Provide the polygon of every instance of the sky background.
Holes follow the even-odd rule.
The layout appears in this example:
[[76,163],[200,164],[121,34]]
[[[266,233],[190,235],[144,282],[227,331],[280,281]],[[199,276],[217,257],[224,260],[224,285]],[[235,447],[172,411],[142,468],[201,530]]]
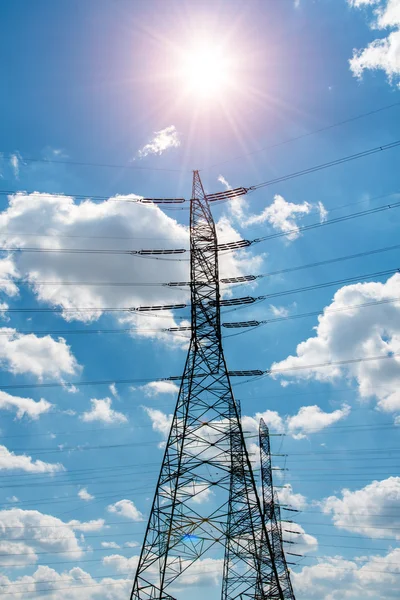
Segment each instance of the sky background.
[[[1,321],[0,326],[0,589],[11,598],[58,598],[61,591],[68,600],[123,600],[130,591],[177,392],[176,384],[156,379],[182,374],[188,337],[161,330],[187,323],[190,308],[149,316],[120,309],[154,304],[189,303],[188,290],[151,285],[189,279],[188,252],[172,260],[154,260],[126,254],[26,252],[14,248],[121,250],[188,248],[188,203],[162,209],[131,202],[139,197],[191,197],[192,170],[198,168],[207,193],[240,186],[248,187],[400,141],[400,0],[220,0],[192,2],[188,0],[63,0],[5,1],[0,5],[0,238],[3,249],[0,258]],[[220,258],[222,276],[268,275],[247,286],[223,287],[224,297],[275,295],[248,307],[223,312],[222,321],[273,320],[253,330],[224,330],[224,346],[229,369],[276,369],[275,375],[252,380],[232,379],[235,396],[241,403],[245,431],[254,436],[261,415],[270,427],[276,470],[275,481],[281,504],[300,512],[281,511],[296,534],[286,533],[288,557],[297,600],[387,600],[398,596],[400,569],[400,476],[399,472],[400,378],[400,258],[398,233],[400,222],[399,148],[392,148],[252,191],[243,199],[212,206],[220,242],[277,236]],[[220,597],[220,563],[216,557],[202,560],[178,597]],[[227,69],[217,79],[218,92],[208,94],[206,77],[181,72],[197,43],[224,60]],[[109,380],[109,385],[79,385],[96,380]],[[311,264],[341,257],[347,259],[317,266]],[[149,285],[116,286],[109,283],[144,283]],[[323,369],[312,365],[343,361]]]

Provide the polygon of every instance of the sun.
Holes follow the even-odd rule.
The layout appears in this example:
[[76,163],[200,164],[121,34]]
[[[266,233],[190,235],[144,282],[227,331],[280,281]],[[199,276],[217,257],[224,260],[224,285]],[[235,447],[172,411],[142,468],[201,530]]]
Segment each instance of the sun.
[[212,45],[208,43],[201,43],[194,46],[184,53],[182,62],[181,77],[187,92],[196,97],[203,100],[211,100],[221,98],[227,93],[232,81],[232,62],[224,51],[222,47]]

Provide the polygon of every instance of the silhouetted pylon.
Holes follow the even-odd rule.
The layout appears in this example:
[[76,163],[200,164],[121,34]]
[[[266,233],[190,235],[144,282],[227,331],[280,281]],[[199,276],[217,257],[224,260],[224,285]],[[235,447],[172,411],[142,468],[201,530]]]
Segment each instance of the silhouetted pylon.
[[[272,468],[269,429],[262,418],[259,427],[259,437],[262,489],[263,508],[265,523],[268,536],[269,534],[272,550],[272,557],[278,574],[281,590],[284,596],[274,595],[273,589],[264,597],[270,600],[275,600],[282,597],[286,600],[295,600],[295,596],[293,590],[290,578],[289,570],[287,565],[283,547],[280,507],[275,501],[275,497],[273,485]],[[270,550],[262,542],[262,552],[267,554],[268,559]],[[269,569],[267,568],[265,577],[269,578]],[[262,561],[262,565],[266,564],[266,561]]]
[[218,568],[222,576],[221,600],[278,598],[284,600],[260,501],[242,430],[239,407],[233,396],[222,347],[220,320],[220,300],[217,239],[214,221],[198,172],[194,171],[190,216],[191,282],[191,339],[174,414],[131,594],[131,600],[189,598],[186,583],[196,581],[202,564],[213,574]]

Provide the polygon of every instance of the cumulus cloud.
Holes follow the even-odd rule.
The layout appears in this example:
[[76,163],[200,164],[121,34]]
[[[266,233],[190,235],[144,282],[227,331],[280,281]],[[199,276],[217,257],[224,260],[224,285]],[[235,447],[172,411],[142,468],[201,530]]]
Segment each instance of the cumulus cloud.
[[165,438],[167,437],[170,429],[173,416],[172,414],[168,415],[157,409],[153,409],[148,407],[143,407],[152,422],[152,426],[153,430],[158,432]]
[[304,528],[296,523],[295,522],[288,524],[283,523],[283,538],[287,543],[284,547],[286,551],[293,552],[304,555],[305,554],[315,552],[318,548],[318,542],[315,537],[305,532]]
[[[385,72],[390,83],[396,83],[400,85],[399,81],[400,73],[400,0],[350,0],[350,5],[355,7],[370,6],[374,7],[374,18],[371,24],[371,29],[386,30],[385,37],[375,39],[369,45],[362,49],[354,50],[353,57],[349,60],[351,70],[356,77],[361,78],[365,70],[381,70]],[[393,29],[390,33],[386,31]]]
[[141,388],[144,392],[146,396],[152,397],[157,396],[161,394],[167,394],[176,396],[179,391],[179,387],[175,383],[167,381],[156,381],[148,383]]
[[18,272],[13,261],[11,257],[7,257],[0,259],[0,291],[10,296],[16,296],[18,293],[18,288],[12,280],[18,278]]
[[106,542],[104,541],[100,543],[103,548],[110,549],[118,549],[121,547],[115,542]]
[[244,431],[258,432],[260,419],[262,418],[269,428],[278,433],[286,433],[297,439],[303,438],[310,434],[319,432],[340,420],[347,417],[350,413],[350,409],[347,405],[343,405],[341,409],[338,409],[332,412],[326,412],[317,406],[302,406],[295,415],[287,415],[283,417],[276,411],[268,410],[262,413],[257,413],[253,416],[242,416],[242,423]]
[[65,375],[71,375],[77,372],[80,368],[64,338],[53,339],[50,335],[39,337],[33,334],[21,334],[12,328],[0,328],[0,367],[14,374],[33,374],[41,381],[45,376],[60,379]]
[[324,412],[318,405],[301,407],[298,413],[292,417],[288,417],[286,421],[287,425],[287,431],[295,438],[304,438],[308,434],[320,431],[342,419],[347,417],[350,413],[350,407],[347,405],[343,405],[341,409],[338,409],[330,413]]
[[86,501],[90,501],[94,499],[95,498],[93,495],[88,492],[86,488],[81,488],[78,492],[78,497],[83,500]]
[[340,528],[349,530],[372,538],[377,537],[396,537],[400,540],[400,534],[396,534],[400,529],[400,477],[390,477],[384,480],[374,481],[360,490],[352,491],[344,488],[341,493],[341,497],[331,496],[325,499],[322,504],[323,511],[327,514],[331,514],[335,525]]
[[113,554],[103,558],[103,564],[108,566],[114,569],[120,573],[126,573],[130,572],[134,573],[137,567],[139,556],[128,557],[130,558],[117,554]]
[[33,420],[38,419],[41,415],[50,411],[52,407],[51,403],[43,399],[36,401],[30,398],[28,398],[13,396],[5,392],[0,390],[0,409],[16,412],[16,417],[20,419],[26,416]]
[[398,576],[400,572],[400,548],[389,552],[384,556],[371,556],[366,559],[361,558],[350,561],[340,557],[328,557],[320,560],[318,564],[305,567],[299,572],[292,571],[291,576],[297,600],[320,600],[324,598],[331,600],[341,600],[345,598],[351,600],[357,600],[361,598],[371,600],[394,600],[398,598]]
[[[377,301],[385,301],[400,297],[400,274],[396,274],[383,283],[378,282],[358,283],[340,288],[335,294],[332,302],[319,317],[315,335],[297,345],[296,354],[272,365],[272,369],[296,369],[314,364],[375,356],[390,356],[400,351],[400,302],[390,302],[377,306],[367,306],[334,313],[344,307]],[[307,368],[284,374],[285,380],[309,380],[313,379],[324,382],[331,382],[343,377],[357,382],[360,396],[364,398],[377,398],[379,409],[390,412],[400,411],[400,359],[394,355],[390,360],[371,361],[317,368]],[[275,377],[282,377],[277,372]]]
[[69,521],[68,525],[74,530],[84,532],[100,531],[103,528],[105,523],[104,519],[97,519],[86,522],[81,522],[78,520],[73,520]]
[[82,555],[83,551],[75,534],[72,525],[50,515],[42,513],[36,510],[25,510],[18,508],[12,508],[12,509],[0,511],[0,543],[4,545],[7,541],[16,544],[21,544],[22,542],[30,548],[29,555],[30,562],[34,561],[34,556],[35,552],[44,552],[71,553],[74,557],[78,558]]
[[144,518],[142,514],[136,507],[132,501],[127,499],[124,499],[108,506],[107,509],[110,513],[113,513],[136,522],[143,521]]
[[[48,253],[12,253],[0,265],[0,276],[2,268],[7,275],[4,285],[10,294],[18,292],[11,280],[17,277],[25,279],[40,303],[61,309],[63,318],[68,321],[92,322],[100,318],[108,307],[119,309],[146,305],[180,303],[191,300],[189,290],[158,286],[111,286],[102,283],[126,282],[128,272],[130,281],[148,283],[189,280],[189,255],[182,255],[178,261],[163,261],[126,255],[104,254],[100,261],[97,255]],[[10,247],[32,246],[32,240],[17,233],[27,231],[48,236],[35,238],[35,247],[46,249],[69,248],[74,249],[86,248],[103,249],[189,248],[189,230],[155,205],[137,204],[140,197],[135,195],[117,196],[103,202],[85,201],[78,203],[71,197],[39,193],[27,194],[21,192],[9,197],[9,206],[0,213],[0,231],[7,231],[7,237],[0,234],[0,243]],[[153,314],[134,312],[114,313],[120,325],[134,330],[132,334],[150,339],[155,338],[171,345],[183,346],[187,344],[187,336],[167,333],[162,330],[177,325],[172,311],[164,311],[161,318],[155,319]],[[257,272],[262,259],[248,251],[224,254],[221,258],[221,277],[236,276]],[[218,222],[218,235],[221,242],[243,239],[226,218]],[[83,285],[61,285],[69,282]],[[189,314],[180,311],[181,317]],[[52,282],[48,286],[40,282]],[[50,358],[48,364],[54,363]]]
[[14,600],[21,600],[31,593],[37,593],[37,590],[41,590],[40,594],[48,600],[59,600],[61,591],[62,596],[70,600],[114,600],[123,600],[130,595],[132,584],[132,577],[115,579],[108,577],[101,579],[93,579],[90,574],[77,567],[59,573],[48,566],[39,566],[33,575],[25,575],[13,580],[4,575],[0,575],[0,583],[3,593],[12,595]]
[[307,504],[306,497],[298,493],[294,493],[292,486],[289,482],[282,487],[278,491],[279,505],[286,505],[297,510],[301,510],[305,508]]
[[82,421],[89,422],[97,421],[109,424],[119,424],[127,422],[128,418],[122,413],[116,411],[111,408],[112,402],[111,398],[105,398],[103,399],[91,399],[91,410],[83,413],[80,418]]
[[40,460],[33,460],[31,457],[24,454],[19,455],[7,449],[4,445],[0,445],[0,470],[20,470],[31,473],[53,473],[65,470],[64,469],[63,465],[59,463],[47,463]]
[[274,229],[283,232],[287,232],[287,240],[294,240],[298,238],[300,234],[296,218],[309,214],[312,208],[311,204],[307,202],[300,204],[291,203],[286,201],[280,194],[274,196],[274,202],[265,208],[259,215],[254,215],[248,218],[247,225],[260,224],[266,222],[270,223]]
[[4,568],[22,568],[37,562],[37,555],[33,548],[22,542],[15,542],[0,539],[0,566]]
[[[219,585],[222,573],[223,563],[222,559],[205,558],[199,559],[188,568],[188,561],[181,560],[181,567],[184,571],[179,577],[176,583],[180,586],[195,585]],[[119,573],[135,572],[138,562],[138,555],[130,558],[115,554],[110,556],[104,557],[103,564],[113,568]],[[157,574],[157,566],[155,563],[153,572],[156,577]]]
[[143,158],[149,155],[162,155],[167,149],[179,147],[181,144],[180,138],[176,126],[172,125],[153,133],[154,134],[153,138],[142,148],[138,152],[138,157]]

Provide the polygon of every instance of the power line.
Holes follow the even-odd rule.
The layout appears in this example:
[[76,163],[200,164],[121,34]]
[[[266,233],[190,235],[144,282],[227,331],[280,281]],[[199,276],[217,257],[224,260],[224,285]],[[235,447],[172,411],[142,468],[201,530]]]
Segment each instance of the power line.
[[[253,281],[259,279],[320,266],[346,261],[400,249],[400,244],[385,247],[333,258],[294,267],[290,267],[257,275],[251,275],[243,277],[229,277],[220,279],[220,282],[227,285],[232,284],[237,284],[242,285]],[[35,285],[58,285],[91,286],[97,286],[134,287],[138,286],[145,287],[178,287],[190,286],[190,282],[138,282],[80,281],[41,281],[25,279],[2,279],[0,283],[7,283]],[[124,253],[131,251],[123,251]]]
[[399,106],[400,102],[397,102],[392,104],[381,107],[334,123],[300,135],[275,143],[251,152],[245,153],[235,157],[219,162],[207,167],[202,170],[209,170],[228,163],[237,160],[259,153],[285,145],[317,134],[358,120],[381,112]]
[[[400,268],[394,268],[386,270],[367,274],[363,274],[327,282],[313,284],[308,286],[270,293],[254,297],[249,296],[236,298],[230,298],[220,301],[221,307],[230,307],[238,305],[242,308],[251,304],[257,303],[274,298],[315,290],[338,285],[344,285],[362,279],[368,279],[390,275],[400,272]],[[90,312],[100,311],[103,312],[146,312],[183,309],[189,306],[183,302],[178,304],[141,306],[133,307],[76,307],[72,308],[56,307],[29,307],[17,308],[9,307],[0,309],[0,313],[13,312],[65,313]],[[238,307],[232,310],[238,310]]]
[[[0,385],[1,389],[5,390],[10,389],[27,388],[76,387],[85,385],[100,385],[123,384],[146,383],[153,381],[171,381],[180,380],[181,376],[173,377],[146,379],[147,378],[125,379],[120,379],[116,378],[105,380],[99,380],[67,382],[54,382],[30,384],[12,384]],[[305,365],[297,367],[289,367],[270,369],[263,371],[232,371],[228,372],[231,377],[236,376],[264,376],[282,372],[297,371],[315,368],[327,367],[358,363],[391,359],[394,360],[400,353],[393,353],[388,355],[349,359],[338,361],[328,361],[321,363]]]
[[395,148],[400,146],[400,140],[397,140],[391,143],[379,146],[334,160],[324,163],[299,171],[254,185],[250,186],[248,189],[252,191],[296,178],[335,166],[349,162]]
[[[52,159],[33,157],[20,157],[19,160],[23,163],[32,163],[55,164],[92,167],[133,170],[170,172],[180,173],[186,170],[184,169],[178,169],[157,167],[141,166],[130,164],[123,164],[101,163],[81,161],[75,161],[63,159]],[[11,159],[16,155],[14,154],[1,153],[3,159]],[[376,111],[377,112],[385,109],[381,108]],[[373,112],[369,113],[373,115]],[[390,108],[389,106],[385,108]]]
[[[361,217],[375,214],[400,207],[400,201],[394,203],[385,205],[339,217],[302,226],[291,230],[278,232],[250,240],[242,240],[222,243],[218,244],[218,250],[223,253],[240,250],[265,241],[282,237],[286,237],[291,234],[297,235],[309,230],[339,223]],[[27,252],[50,253],[95,254],[124,254],[142,258],[147,258],[163,260],[183,261],[187,259],[167,259],[159,254],[185,254],[189,249],[168,249],[164,250],[156,249],[132,250],[98,249],[82,249],[27,247],[14,247],[6,248],[2,247],[0,251],[9,252]],[[187,285],[186,281],[183,285]]]

